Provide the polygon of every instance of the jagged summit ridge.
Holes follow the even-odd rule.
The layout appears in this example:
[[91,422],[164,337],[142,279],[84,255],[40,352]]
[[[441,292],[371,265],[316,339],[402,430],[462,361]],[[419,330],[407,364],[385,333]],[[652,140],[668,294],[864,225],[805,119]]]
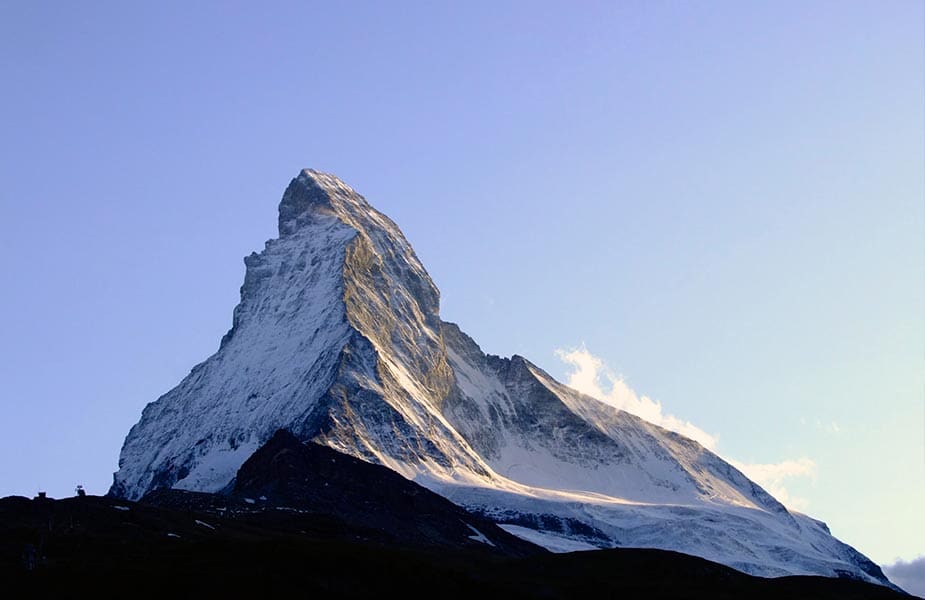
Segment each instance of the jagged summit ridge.
[[830,535],[822,524],[786,508],[733,467],[697,443],[569,389],[525,359],[488,356],[456,326],[440,320],[438,290],[399,228],[339,178],[306,168],[288,186],[279,205],[279,237],[245,259],[246,272],[232,326],[217,352],[192,370],[178,386],[148,406],[125,440],[111,494],[134,499],[157,487],[217,492],[229,483],[242,463],[278,429],[390,468],[551,548],[630,546],[664,548],[699,555],[754,574],[845,574],[882,583],[885,579],[874,564]]
[[317,214],[327,214],[342,217],[351,213],[355,216],[364,213],[371,215],[376,212],[363,197],[336,176],[305,168],[288,186],[279,205],[278,229],[280,237],[291,235],[301,227],[312,222],[312,217]]
[[[278,231],[280,237],[290,235],[300,228],[300,218],[313,211],[332,210],[331,203],[332,191],[327,189],[316,179],[314,171],[306,169],[289,184],[279,205]],[[305,224],[307,220],[303,218],[301,224]]]

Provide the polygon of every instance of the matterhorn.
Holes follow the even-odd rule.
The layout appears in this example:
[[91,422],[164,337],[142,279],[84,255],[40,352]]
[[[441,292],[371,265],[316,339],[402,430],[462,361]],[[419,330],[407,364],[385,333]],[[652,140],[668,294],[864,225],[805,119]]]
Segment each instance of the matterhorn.
[[758,576],[805,574],[852,578],[889,585],[878,566],[831,535],[824,523],[790,510],[730,464],[692,440],[582,394],[558,382],[525,358],[487,355],[457,325],[440,320],[438,290],[398,227],[337,177],[306,168],[289,184],[278,207],[279,237],[245,259],[246,273],[231,327],[212,356],[196,366],[176,387],[148,405],[125,439],[110,495],[134,501],[163,487],[211,493],[231,489],[238,469],[280,429],[371,463],[383,465],[499,525],[508,532],[555,551],[626,547],[668,549],[703,557]]

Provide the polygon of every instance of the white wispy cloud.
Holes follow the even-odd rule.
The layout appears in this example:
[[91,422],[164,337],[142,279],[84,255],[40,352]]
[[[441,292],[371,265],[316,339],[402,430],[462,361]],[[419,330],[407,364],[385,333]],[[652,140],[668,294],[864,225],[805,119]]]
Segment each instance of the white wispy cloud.
[[[718,453],[719,437],[709,433],[686,420],[675,416],[665,411],[660,401],[636,394],[625,382],[623,378],[615,373],[599,358],[582,346],[581,348],[556,350],[556,355],[572,368],[565,383],[574,389],[615,407],[640,417],[652,423],[694,439],[706,448]],[[815,478],[817,466],[812,459],[805,457],[785,460],[778,463],[748,463],[723,457],[729,462],[787,506],[797,510],[805,510],[809,500],[791,494],[785,485],[788,480],[799,478]],[[838,425],[832,422],[833,433],[838,431]]]
[[593,355],[585,348],[567,350],[558,349],[555,355],[575,369],[569,374],[567,385],[583,393],[665,428],[682,434],[697,441],[706,448],[715,449],[719,439],[689,422],[663,412],[661,403],[646,396],[639,396],[627,386],[622,378],[611,371],[600,358]]
[[833,421],[827,424],[823,424],[821,421],[817,420],[817,428],[827,433],[832,434],[836,434],[841,433],[842,430],[840,426],[837,422]]
[[909,561],[898,560],[891,564],[882,566],[884,572],[891,581],[909,593],[921,597],[925,597],[925,556],[920,556]]
[[[814,421],[814,426],[817,431],[833,435],[842,433],[842,427],[838,422],[832,421],[825,423],[820,419],[816,418]],[[804,427],[810,423],[804,415],[799,418],[799,424]]]
[[745,463],[734,459],[726,458],[728,462],[744,473],[750,479],[760,485],[782,503],[792,509],[803,511],[808,507],[809,501],[805,498],[796,496],[789,492],[785,484],[789,480],[797,478],[816,478],[817,468],[816,462],[806,456],[796,459],[790,459],[775,463]]

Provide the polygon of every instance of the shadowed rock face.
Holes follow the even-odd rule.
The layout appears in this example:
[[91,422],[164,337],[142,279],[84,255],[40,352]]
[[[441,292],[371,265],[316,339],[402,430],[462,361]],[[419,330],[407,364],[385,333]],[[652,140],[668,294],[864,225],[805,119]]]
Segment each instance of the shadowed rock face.
[[481,514],[509,524],[532,524],[527,533],[551,547],[562,547],[563,541],[585,547],[639,546],[669,549],[699,555],[756,575],[816,574],[854,577],[886,584],[878,566],[831,536],[824,524],[792,512],[730,465],[695,442],[570,390],[524,358],[488,356],[456,326],[439,320],[439,292],[397,226],[337,177],[305,169],[288,185],[279,207],[279,237],[245,259],[246,275],[231,327],[216,353],[198,366],[175,388],[148,406],[125,440],[110,495],[136,500],[152,490],[168,488],[208,492],[226,489],[241,465],[282,428],[301,441],[312,441],[366,461],[383,465]]
[[240,468],[229,497],[240,505],[250,499],[259,505],[307,511],[312,514],[330,515],[355,528],[375,533],[379,540],[407,546],[431,546],[447,548],[479,548],[510,556],[525,556],[546,552],[542,549],[508,533],[489,520],[472,514],[442,497],[384,467],[371,464],[312,442],[302,443],[288,431],[279,430],[268,442],[254,453]]

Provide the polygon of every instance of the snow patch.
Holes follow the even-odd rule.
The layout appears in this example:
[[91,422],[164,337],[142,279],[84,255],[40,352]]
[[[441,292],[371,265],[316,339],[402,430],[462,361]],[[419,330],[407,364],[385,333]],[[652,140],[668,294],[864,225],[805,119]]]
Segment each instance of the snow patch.
[[543,547],[553,552],[560,553],[589,550],[598,550],[596,546],[549,532],[542,532],[521,526],[510,524],[498,524],[502,529],[520,538]]
[[214,448],[200,458],[195,467],[185,478],[176,482],[173,487],[181,490],[211,492],[218,492],[230,482],[243,462],[257,450],[258,445],[254,440],[234,449],[226,448]]
[[468,536],[468,538],[481,543],[489,545],[493,547],[496,545],[492,542],[482,533],[476,528],[470,524],[464,522],[464,524],[475,534]]

